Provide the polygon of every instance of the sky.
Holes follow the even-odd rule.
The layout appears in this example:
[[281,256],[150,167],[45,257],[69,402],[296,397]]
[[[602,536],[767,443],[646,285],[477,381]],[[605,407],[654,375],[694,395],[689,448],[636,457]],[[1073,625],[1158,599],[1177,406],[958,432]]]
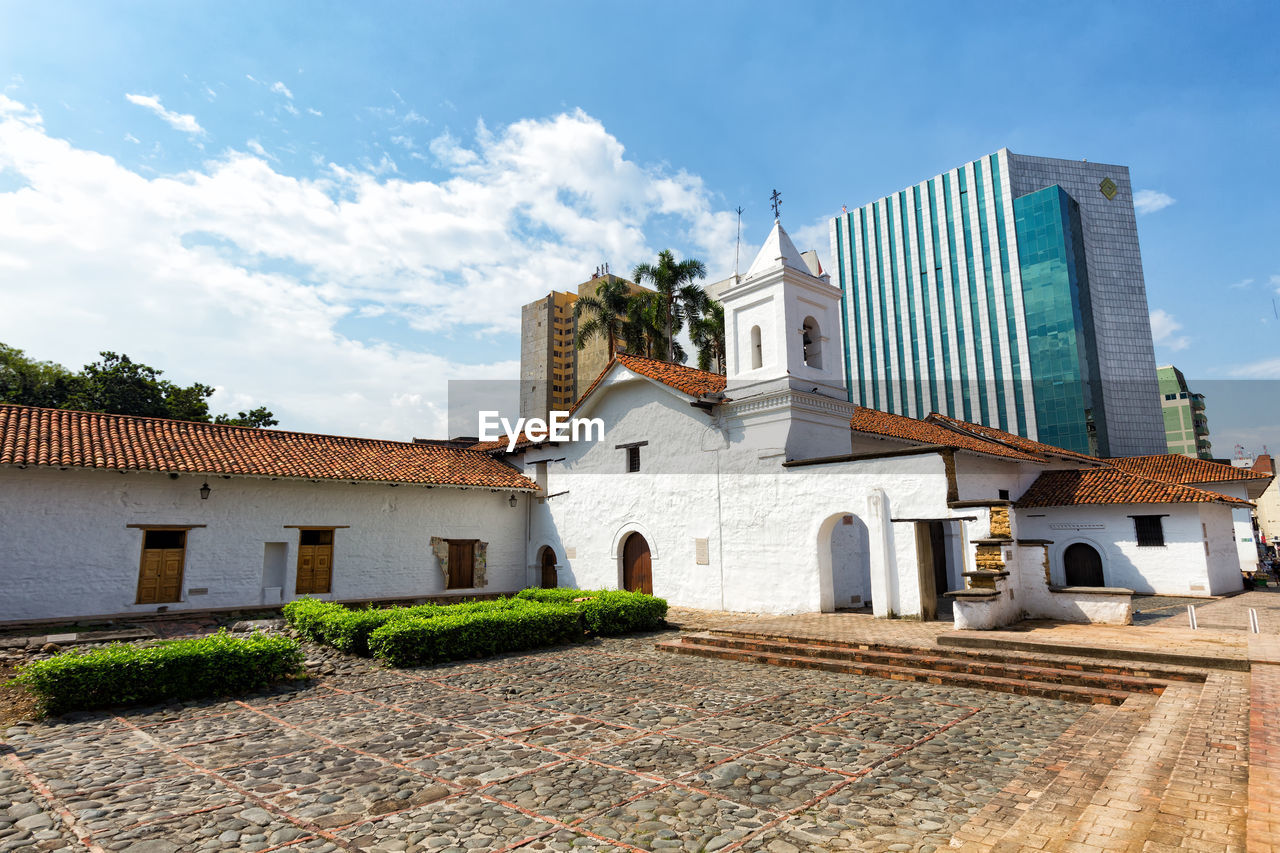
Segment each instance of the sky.
[[1280,449],[1280,384],[1242,380],[1280,380],[1280,204],[1275,165],[1280,129],[1280,66],[1273,51],[1280,7],[1269,3],[1082,3],[1065,16],[1055,4],[928,3],[584,2],[115,2],[0,2],[0,341],[76,369],[109,349],[162,368],[173,382],[214,384],[216,412],[269,406],[285,428],[388,438],[444,435],[448,381],[518,378],[520,306],[554,289],[574,288],[604,262],[621,274],[665,248],[706,261],[711,281],[732,273],[740,205],[744,269],[771,227],[770,191],[782,193],[781,219],[799,246],[829,256],[827,223],[836,214],[998,149],[1130,166],[1158,364],[1175,363],[1193,380],[1214,381],[1207,411],[1216,451]]

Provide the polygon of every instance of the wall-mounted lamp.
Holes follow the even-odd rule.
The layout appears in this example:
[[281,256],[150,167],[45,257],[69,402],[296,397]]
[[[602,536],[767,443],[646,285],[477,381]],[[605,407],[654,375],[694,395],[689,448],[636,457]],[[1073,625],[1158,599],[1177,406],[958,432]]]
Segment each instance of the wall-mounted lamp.
[[200,496],[202,500],[207,500],[211,492],[211,488],[206,481],[199,489]]
[[515,508],[518,503],[518,499],[515,493],[510,495],[508,502],[510,507]]

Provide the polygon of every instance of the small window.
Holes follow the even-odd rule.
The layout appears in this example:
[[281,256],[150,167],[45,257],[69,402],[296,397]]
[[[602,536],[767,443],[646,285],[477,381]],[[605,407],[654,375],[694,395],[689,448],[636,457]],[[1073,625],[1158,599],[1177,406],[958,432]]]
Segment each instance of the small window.
[[628,473],[635,473],[640,471],[640,446],[631,446],[626,449],[626,469]]
[[1165,545],[1162,524],[1162,515],[1147,515],[1145,516],[1133,516],[1138,547],[1160,547]]
[[758,369],[762,367],[762,334],[759,325],[752,327],[750,331],[751,347],[751,369]]
[[817,369],[822,369],[822,354],[821,333],[817,321],[810,316],[805,318],[802,329],[803,339],[803,358],[806,366]]
[[998,498],[1001,500],[1009,500],[1010,495],[1009,490],[1005,489],[999,489],[998,492]]
[[186,530],[179,530],[154,529],[144,531],[144,549],[170,549],[185,548]]

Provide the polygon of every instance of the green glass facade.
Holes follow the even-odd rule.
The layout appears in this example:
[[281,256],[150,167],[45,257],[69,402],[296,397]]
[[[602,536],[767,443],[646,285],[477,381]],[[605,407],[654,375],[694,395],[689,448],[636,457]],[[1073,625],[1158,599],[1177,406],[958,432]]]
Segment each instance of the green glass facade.
[[1056,184],[1014,200],[1014,206],[1030,367],[1034,391],[1034,403],[1039,441],[1088,454],[1097,452],[1097,443],[1092,426],[1093,401],[1089,392],[1090,350],[1084,317],[1084,304],[1088,295],[1078,204]]

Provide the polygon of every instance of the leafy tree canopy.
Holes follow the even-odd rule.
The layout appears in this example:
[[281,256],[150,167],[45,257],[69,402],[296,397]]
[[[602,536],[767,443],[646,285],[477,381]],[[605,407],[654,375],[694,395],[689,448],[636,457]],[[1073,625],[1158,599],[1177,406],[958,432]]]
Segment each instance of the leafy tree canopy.
[[[75,374],[57,363],[34,361],[19,349],[0,343],[0,402],[35,406],[206,422],[211,421],[207,400],[215,388],[199,382],[184,387],[162,378],[163,371],[130,359],[127,355],[106,351],[100,352],[100,358]],[[222,414],[212,419],[215,423],[254,427],[270,426],[278,423],[269,410],[264,406],[234,416]]]

